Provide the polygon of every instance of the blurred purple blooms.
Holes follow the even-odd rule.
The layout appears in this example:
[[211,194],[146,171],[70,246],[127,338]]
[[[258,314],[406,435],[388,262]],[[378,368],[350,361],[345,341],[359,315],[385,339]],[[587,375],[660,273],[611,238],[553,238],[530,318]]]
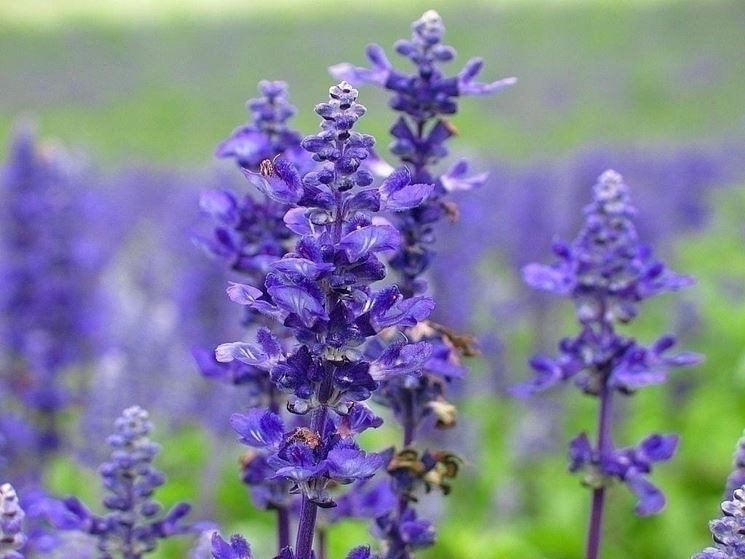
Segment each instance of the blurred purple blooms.
[[50,522],[58,529],[82,532],[95,538],[102,558],[119,557],[126,559],[137,559],[153,551],[157,546],[159,540],[187,533],[197,533],[205,527],[186,524],[183,520],[191,508],[187,503],[180,503],[171,508],[166,514],[162,514],[162,505],[153,499],[154,492],[165,483],[165,476],[153,466],[153,462],[161,447],[149,439],[152,427],[147,411],[135,406],[125,410],[115,424],[115,432],[107,441],[112,450],[110,461],[104,463],[98,470],[108,494],[102,501],[108,512],[102,516],[93,513],[78,498],[72,497],[59,501],[49,500],[45,507]]
[[[651,435],[636,448],[618,449],[613,446],[610,408],[613,391],[630,394],[640,387],[665,382],[668,368],[697,364],[702,357],[687,353],[670,356],[666,353],[675,343],[673,336],[663,336],[650,347],[642,346],[633,338],[622,336],[616,331],[616,325],[626,323],[636,318],[639,302],[666,291],[676,291],[693,283],[691,279],[673,272],[653,257],[651,248],[639,242],[632,219],[637,211],[631,206],[629,191],[621,176],[612,171],[605,171],[595,184],[592,203],[585,208],[585,224],[572,244],[555,242],[553,249],[559,260],[551,265],[528,264],[523,270],[524,279],[531,287],[572,298],[581,331],[577,337],[563,339],[559,345],[559,358],[534,357],[531,364],[537,375],[533,379],[514,388],[513,393],[519,396],[528,396],[572,378],[584,392],[599,397],[600,407],[597,448],[584,433],[571,442],[570,451],[572,471],[589,469],[584,483],[601,493],[611,478],[621,479],[640,499],[635,512],[641,515],[655,514],[664,507],[664,496],[644,477],[651,472],[653,463],[671,459],[677,445],[677,437],[673,435]],[[601,513],[593,507],[593,520]]]
[[[102,349],[101,329],[103,304],[96,283],[106,259],[101,237],[96,236],[96,224],[106,215],[91,191],[84,189],[88,178],[82,162],[63,152],[58,146],[38,144],[31,126],[24,122],[18,129],[0,180],[2,204],[2,229],[0,277],[2,284],[0,332],[3,342],[0,356],[3,364],[0,391],[10,397],[3,405],[1,429],[6,439],[28,447],[25,458],[18,453],[13,461],[18,475],[29,481],[38,469],[38,457],[58,449],[62,442],[59,430],[59,413],[79,397],[68,389],[69,382],[65,377],[73,368],[87,365]],[[17,445],[11,452],[21,450]]]
[[666,353],[676,342],[672,336],[664,336],[648,348],[634,340],[615,333],[614,324],[629,322],[636,317],[638,304],[645,299],[667,291],[675,291],[693,284],[692,279],[672,272],[661,262],[653,258],[651,248],[639,242],[632,220],[636,210],[630,205],[628,189],[618,174],[609,170],[599,178],[594,190],[594,201],[585,210],[585,226],[572,244],[554,242],[553,250],[559,260],[551,265],[529,264],[523,270],[524,279],[532,288],[572,298],[581,331],[577,337],[562,339],[559,358],[536,357],[530,362],[537,375],[534,379],[515,388],[515,394],[528,395],[573,378],[585,392],[598,395],[605,386],[628,394],[643,386],[665,382],[667,368],[696,364],[700,359],[699,355],[684,353],[669,357]]

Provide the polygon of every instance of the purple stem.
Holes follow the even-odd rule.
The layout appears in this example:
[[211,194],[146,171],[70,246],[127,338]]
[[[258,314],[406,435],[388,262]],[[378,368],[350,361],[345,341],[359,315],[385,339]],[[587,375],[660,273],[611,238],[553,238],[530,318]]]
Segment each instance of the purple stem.
[[[605,486],[593,490],[592,499],[592,506],[588,534],[586,553],[586,559],[598,559],[602,533],[602,529],[605,500]],[[612,390],[608,388],[603,379],[603,387],[600,396],[600,407],[598,417],[598,432],[597,447],[601,458],[612,450],[611,420],[612,410]]]
[[290,545],[290,528],[289,513],[287,507],[279,507],[276,509],[277,523],[277,532],[278,550],[280,551]]
[[[307,495],[303,494],[295,548],[295,559],[311,559],[317,512],[317,505],[308,499]],[[322,403],[312,413],[310,429],[318,433],[321,441],[325,439],[325,431],[328,407],[324,403],[328,401],[332,387],[332,380],[333,374],[329,374],[322,384],[319,393],[319,401]]]
[[307,496],[303,494],[300,515],[296,543],[296,548],[295,559],[310,559],[312,549],[317,513],[317,505],[309,500]]

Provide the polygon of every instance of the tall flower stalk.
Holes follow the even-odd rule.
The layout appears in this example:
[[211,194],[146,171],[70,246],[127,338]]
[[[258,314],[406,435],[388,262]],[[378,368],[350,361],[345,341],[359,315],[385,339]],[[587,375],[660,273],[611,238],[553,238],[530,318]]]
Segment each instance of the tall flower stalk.
[[197,533],[206,526],[186,524],[183,519],[190,511],[190,504],[180,503],[171,508],[166,514],[162,514],[163,506],[152,497],[156,489],[165,483],[165,476],[152,464],[161,447],[149,438],[152,428],[148,413],[135,405],[125,410],[115,423],[115,433],[107,439],[112,451],[110,460],[101,465],[99,472],[108,495],[102,501],[108,513],[98,516],[74,496],[60,501],[50,501],[47,507],[49,519],[56,528],[88,534],[96,540],[100,559],[139,559],[155,550],[160,540],[187,533]]
[[[513,77],[487,84],[473,81],[484,63],[479,59],[471,59],[458,75],[449,77],[441,66],[455,58],[455,49],[443,43],[445,28],[437,12],[430,10],[412,24],[412,38],[396,42],[394,50],[414,64],[414,72],[410,74],[395,69],[379,45],[372,44],[366,49],[373,68],[362,68],[344,63],[330,67],[331,74],[354,83],[378,85],[391,92],[390,107],[401,114],[390,131],[394,139],[390,149],[404,165],[390,177],[434,184],[434,188],[421,205],[395,214],[391,218],[402,233],[402,244],[388,263],[400,279],[403,294],[409,296],[427,292],[425,277],[435,255],[435,226],[444,219],[457,220],[457,205],[447,197],[453,192],[479,187],[486,182],[487,173],[468,177],[468,162],[459,160],[440,176],[436,167],[448,154],[447,142],[457,133],[447,117],[457,112],[459,97],[492,94],[515,82]],[[427,362],[422,375],[395,378],[381,386],[379,400],[392,409],[403,429],[402,450],[390,456],[387,468],[400,504],[389,512],[374,507],[377,534],[386,541],[386,558],[403,559],[413,556],[414,550],[432,545],[435,538],[434,528],[429,520],[419,519],[412,505],[419,489],[439,486],[448,491],[448,481],[458,471],[457,460],[453,454],[442,451],[419,451],[414,448],[419,429],[433,416],[437,427],[446,428],[455,425],[456,407],[445,399],[446,386],[453,378],[462,378],[467,370],[461,364],[461,356],[475,355],[475,348],[469,337],[459,336],[443,325],[428,320],[414,328],[404,329],[404,334],[413,339],[425,340],[433,346],[433,354]]]
[[[270,264],[288,252],[293,234],[285,225],[283,218],[288,208],[286,203],[279,202],[264,194],[239,196],[228,190],[212,190],[202,194],[200,207],[215,222],[212,237],[197,240],[210,254],[224,261],[237,276],[263,289]],[[287,125],[296,110],[288,101],[286,83],[279,81],[263,81],[258,84],[261,97],[249,100],[247,106],[252,116],[252,122],[236,129],[231,136],[220,144],[215,152],[218,157],[233,159],[244,172],[258,172],[262,161],[270,161],[279,156],[306,167],[311,158],[300,147],[301,136]],[[209,351],[196,349],[194,355],[203,374],[207,377],[243,388],[247,407],[269,406],[274,413],[280,413],[287,400],[272,384],[267,372],[243,362],[219,363]],[[242,480],[251,488],[254,502],[259,506],[276,512],[278,549],[289,546],[290,519],[288,485],[284,480],[267,479],[265,457],[256,451],[243,456]],[[272,320],[253,310],[247,309],[242,323],[254,336],[257,328],[271,324]]]
[[302,498],[294,549],[282,551],[282,558],[311,559],[318,509],[335,505],[330,488],[368,479],[384,464],[382,455],[362,451],[354,439],[363,431],[383,423],[365,404],[384,380],[420,371],[433,349],[425,342],[411,342],[400,333],[379,347],[380,332],[391,327],[413,327],[429,316],[434,303],[426,296],[404,297],[396,285],[374,289],[387,273],[379,254],[399,248],[402,237],[396,228],[376,218],[377,211],[403,211],[419,205],[430,193],[433,185],[411,183],[408,175],[397,174],[375,187],[373,175],[362,165],[374,144],[374,139],[353,129],[366,110],[357,101],[358,92],[345,81],[329,89],[329,100],[314,108],[322,120],[320,133],[305,137],[300,145],[316,160],[315,168],[301,177],[294,165],[281,158],[261,164],[259,173],[247,175],[263,194],[290,207],[283,220],[299,238],[292,250],[271,264],[263,287],[236,283],[227,288],[231,299],[278,322],[292,333],[292,344],[283,344],[272,329],[260,328],[254,342],[236,342],[220,345],[215,352],[218,362],[240,362],[267,371],[276,387],[289,395],[288,411],[310,417],[307,427],[287,428],[278,413],[256,410],[232,416],[232,424],[244,444],[263,451],[270,479],[286,480]]
[[7,161],[0,170],[0,250],[2,257],[0,268],[0,336],[2,340],[0,395],[3,399],[2,426],[9,445],[27,447],[7,449],[9,454],[16,452],[15,483],[38,482],[41,475],[39,467],[63,442],[61,434],[61,414],[75,400],[65,376],[74,367],[86,363],[101,344],[96,343],[100,314],[94,282],[100,269],[102,251],[83,227],[95,227],[95,222],[87,210],[88,197],[81,187],[81,173],[75,162],[57,146],[38,144],[33,127],[24,122],[17,130]]
[[633,320],[642,301],[655,295],[691,286],[693,279],[671,272],[662,262],[654,259],[651,248],[639,242],[632,219],[636,212],[631,204],[629,192],[620,175],[613,171],[606,171],[595,184],[593,202],[585,208],[585,225],[572,243],[556,242],[552,248],[559,260],[551,265],[530,264],[524,268],[524,278],[531,287],[572,298],[581,330],[578,336],[563,338],[559,344],[559,356],[555,358],[535,356],[530,363],[536,374],[533,379],[514,388],[515,395],[526,396],[550,388],[564,381],[573,380],[583,392],[599,399],[595,443],[583,432],[570,443],[571,471],[585,473],[583,483],[592,489],[591,511],[587,538],[586,559],[596,559],[600,552],[607,487],[615,480],[625,483],[637,497],[636,513],[643,516],[660,512],[665,504],[664,494],[648,480],[654,464],[673,458],[679,439],[675,434],[651,434],[635,447],[617,448],[613,439],[613,404],[616,397],[630,395],[640,388],[665,382],[668,368],[697,364],[701,357],[690,353],[670,355],[669,350],[676,344],[673,336],[665,335],[649,346],[644,346],[632,337],[622,335],[617,327]]
[[355,85],[370,84],[382,87],[391,92],[390,107],[401,115],[390,130],[394,140],[389,149],[405,164],[415,182],[435,184],[425,203],[397,215],[397,225],[402,233],[402,244],[391,262],[392,267],[400,274],[403,294],[416,294],[427,287],[421,277],[429,267],[433,256],[434,225],[446,217],[455,218],[457,214],[454,206],[445,199],[447,194],[480,186],[487,180],[487,173],[469,176],[467,161],[459,160],[438,178],[435,168],[448,154],[447,141],[456,135],[457,131],[447,118],[457,112],[459,97],[491,95],[517,82],[515,78],[508,78],[489,83],[475,81],[483,66],[483,59],[472,58],[456,76],[446,76],[441,67],[455,58],[456,50],[443,43],[445,28],[439,13],[429,9],[419,20],[412,23],[412,35],[410,40],[399,40],[395,45],[396,52],[413,63],[415,71],[409,74],[396,69],[390,62],[381,46],[371,43],[365,53],[372,64],[371,68],[357,67],[346,62],[331,67],[330,72],[336,79],[343,79]]

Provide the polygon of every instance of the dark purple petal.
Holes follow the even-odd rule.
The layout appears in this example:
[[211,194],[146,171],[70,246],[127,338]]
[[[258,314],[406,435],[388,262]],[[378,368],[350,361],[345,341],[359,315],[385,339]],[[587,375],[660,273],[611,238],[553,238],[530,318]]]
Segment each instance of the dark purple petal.
[[679,437],[674,434],[666,435],[654,434],[644,439],[639,445],[638,449],[643,458],[650,463],[665,461],[671,459],[675,453],[679,442]]
[[305,325],[309,327],[313,325],[318,319],[324,320],[328,320],[328,315],[321,302],[312,295],[303,286],[280,284],[268,288],[268,291],[277,305],[291,313],[296,314]]
[[387,250],[396,250],[400,244],[400,235],[397,229],[390,225],[372,225],[363,227],[349,233],[342,238],[338,246],[345,251],[350,262],[354,262],[371,253]]
[[361,433],[371,428],[379,428],[383,423],[383,419],[376,415],[368,406],[361,402],[354,402],[347,413],[341,417],[338,429],[339,433],[345,437],[356,435]]
[[230,419],[230,424],[233,429],[240,437],[240,442],[247,445],[260,448],[278,446],[282,440],[284,432],[284,426],[280,417],[271,411],[251,410],[246,414],[233,414]]
[[411,209],[420,205],[431,193],[434,187],[432,184],[411,184],[411,174],[407,167],[401,167],[395,171],[384,180],[379,190],[381,198],[382,208],[392,211],[401,211]]
[[383,459],[381,455],[372,453],[366,453],[355,446],[351,444],[347,445],[341,443],[329,452],[325,462],[327,467],[327,475],[339,483],[346,484],[359,480],[368,479],[374,475],[377,470],[383,466]]
[[424,320],[430,315],[434,308],[434,302],[431,298],[423,296],[412,297],[404,300],[397,287],[393,286],[383,290],[375,295],[373,305],[370,312],[374,326],[378,330],[395,325],[412,327]]
[[306,235],[311,234],[312,229],[306,215],[306,208],[299,207],[297,208],[292,208],[285,213],[283,220],[289,230],[298,235]]
[[382,353],[380,357],[370,364],[369,373],[374,380],[378,381],[387,379],[397,376],[418,372],[421,370],[432,352],[432,346],[426,342],[416,342],[418,343],[406,344],[397,343],[391,345]]

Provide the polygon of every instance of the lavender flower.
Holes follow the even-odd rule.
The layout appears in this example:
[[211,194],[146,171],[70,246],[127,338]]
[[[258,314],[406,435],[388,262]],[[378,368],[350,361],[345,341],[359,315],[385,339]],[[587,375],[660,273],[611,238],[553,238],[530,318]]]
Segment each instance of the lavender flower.
[[[209,253],[227,261],[231,269],[243,274],[255,275],[254,279],[262,280],[269,264],[285,253],[288,240],[292,235],[284,225],[282,219],[286,211],[286,205],[265,197],[255,199],[247,195],[240,198],[229,190],[212,190],[203,194],[200,203],[201,209],[217,223],[212,238],[196,239]],[[216,153],[217,157],[234,159],[243,170],[257,172],[261,162],[279,156],[305,167],[309,160],[305,151],[300,148],[300,135],[288,127],[287,122],[297,111],[287,100],[287,84],[280,81],[264,81],[258,83],[262,97],[249,100],[247,105],[252,115],[252,122],[235,130],[232,135],[218,146]]]
[[301,135],[288,127],[287,122],[296,112],[296,108],[289,103],[286,83],[282,81],[272,81],[262,80],[258,85],[258,89],[262,96],[248,101],[246,105],[252,116],[251,122],[236,129],[229,138],[220,143],[214,155],[221,158],[233,158],[243,168],[256,170],[261,162],[267,159],[271,160],[278,155],[290,153],[301,154],[300,147]]
[[102,502],[109,512],[102,516],[96,515],[76,498],[72,497],[59,501],[51,501],[48,506],[48,516],[53,525],[59,529],[76,531],[94,536],[97,540],[101,559],[120,557],[124,559],[138,559],[156,549],[159,540],[182,534],[200,531],[203,527],[184,524],[183,519],[190,511],[191,506],[183,502],[176,505],[165,514],[161,515],[162,507],[153,497],[154,492],[165,483],[165,476],[152,465],[161,447],[149,439],[152,426],[146,411],[136,406],[125,410],[115,423],[116,432],[107,439],[112,450],[111,459],[98,469],[108,494]]
[[745,556],[745,511],[745,487],[741,487],[735,490],[732,497],[722,503],[721,508],[723,514],[722,518],[710,522],[710,530],[715,543],[715,547],[710,547],[693,556],[693,559],[739,559]]
[[[60,445],[58,413],[72,402],[73,397],[60,377],[73,365],[85,362],[99,345],[95,335],[100,327],[95,282],[104,255],[83,227],[94,227],[94,220],[89,221],[89,195],[80,187],[84,182],[80,166],[60,149],[50,145],[39,147],[31,126],[26,124],[19,126],[7,163],[3,166],[0,181],[2,188],[0,247],[3,262],[0,266],[0,298],[3,371],[1,391],[23,409],[19,419],[34,429],[32,451],[27,464],[17,463],[24,472],[18,474],[26,479],[35,477],[39,462],[38,457],[57,450]],[[4,413],[12,407],[9,400],[3,402]]]
[[[287,203],[274,199],[265,192],[256,197],[245,195],[240,198],[229,190],[214,190],[203,193],[200,202],[201,209],[216,222],[212,237],[196,239],[209,253],[226,261],[232,271],[238,273],[250,283],[263,287],[271,264],[282,257],[288,250],[293,234],[284,223],[283,218],[288,208]],[[259,171],[261,162],[271,160],[279,156],[306,169],[310,161],[310,155],[300,147],[300,135],[288,128],[287,121],[297,110],[287,102],[287,85],[283,82],[261,81],[258,87],[263,97],[250,100],[247,104],[253,116],[253,122],[236,130],[233,135],[218,146],[216,153],[218,157],[234,158],[245,173]],[[227,363],[217,361],[212,353],[201,349],[194,349],[193,354],[204,376],[241,387],[249,407],[268,405],[277,413],[284,403],[278,392],[273,386],[267,372],[252,365],[238,361]],[[259,506],[277,511],[278,546],[281,550],[289,544],[289,485],[281,479],[269,479],[265,457],[252,450],[242,458],[242,479],[251,489],[254,502]],[[243,323],[249,330],[249,334],[257,335],[256,328],[271,324],[272,320],[247,307]],[[230,288],[240,290],[240,283]]]
[[322,120],[321,133],[306,137],[301,144],[319,164],[302,178],[294,166],[281,158],[261,164],[261,173],[248,175],[260,191],[276,201],[292,206],[283,220],[300,238],[292,251],[272,264],[263,289],[248,285],[233,285],[228,289],[232,300],[278,321],[293,332],[297,345],[288,352],[269,329],[260,329],[254,342],[236,342],[219,345],[215,355],[220,362],[239,361],[268,371],[277,388],[291,395],[287,408],[295,414],[311,414],[310,426],[288,429],[276,413],[255,411],[233,417],[233,426],[245,444],[263,450],[273,478],[286,480],[303,496],[294,554],[297,559],[310,559],[318,506],[334,506],[329,490],[331,482],[343,485],[370,478],[383,464],[382,455],[364,453],[353,440],[360,431],[380,424],[357,406],[372,395],[382,380],[419,371],[432,352],[427,342],[412,342],[397,336],[382,351],[368,357],[365,346],[387,327],[412,327],[427,317],[434,306],[430,297],[403,297],[396,286],[375,290],[371,286],[385,277],[385,268],[377,254],[399,248],[400,234],[394,227],[372,218],[379,210],[400,211],[420,204],[429,187],[396,178],[383,181],[382,186],[369,188],[375,179],[362,165],[375,139],[352,129],[366,109],[356,102],[358,92],[345,81],[330,89],[330,100],[315,107]]
[[19,503],[18,497],[12,485],[5,483],[0,488],[0,559],[23,559],[24,555],[19,552],[24,546],[26,542],[26,537],[23,532],[23,523],[25,515]]
[[[483,65],[480,59],[472,59],[457,77],[446,77],[439,66],[454,59],[455,49],[442,43],[445,28],[439,15],[431,9],[412,25],[412,39],[396,42],[396,51],[414,64],[415,72],[409,75],[394,69],[379,46],[373,44],[366,49],[374,69],[357,68],[345,63],[330,68],[332,74],[355,82],[376,84],[392,92],[391,107],[402,114],[391,129],[394,140],[390,150],[405,164],[405,169],[390,175],[389,181],[433,183],[434,187],[416,207],[396,212],[391,219],[402,233],[403,242],[389,264],[401,277],[403,295],[408,296],[426,292],[424,277],[434,258],[435,226],[446,217],[455,222],[458,216],[457,206],[446,197],[452,192],[477,188],[486,181],[487,174],[468,176],[468,163],[464,160],[458,161],[438,177],[433,168],[449,154],[446,143],[455,133],[455,129],[444,117],[457,112],[459,96],[491,94],[516,81],[512,78],[489,84],[481,84],[473,81]],[[455,424],[456,408],[445,398],[445,387],[453,379],[462,378],[466,372],[460,361],[461,356],[476,354],[472,341],[434,322],[429,322],[404,331],[410,339],[427,341],[434,349],[422,375],[398,377],[382,384],[377,399],[392,409],[404,429],[403,446],[410,447],[414,442],[417,431],[427,418],[434,416],[438,427],[450,427]],[[401,503],[396,511],[376,520],[383,536],[387,539],[387,557],[410,557],[413,550],[433,541],[433,536],[421,542],[408,544],[400,535],[408,518],[415,514],[407,509],[420,480],[435,467],[435,463],[418,471],[397,468],[394,485],[400,493]],[[426,454],[419,459],[403,461],[411,467],[419,465],[427,458]],[[402,454],[411,452],[407,447]]]
[[[443,116],[457,113],[457,98],[465,96],[492,94],[516,82],[513,77],[487,84],[474,81],[484,62],[477,58],[470,60],[457,76],[447,78],[439,67],[455,58],[455,49],[442,43],[445,28],[439,15],[431,9],[412,25],[412,39],[398,41],[395,46],[396,51],[415,65],[416,71],[412,74],[406,74],[395,69],[386,57],[382,48],[374,44],[368,46],[367,55],[373,65],[371,69],[358,67],[345,63],[332,66],[330,71],[333,76],[357,84],[369,83],[383,87],[393,93],[390,104],[393,109],[403,114],[391,129],[394,140],[390,150],[406,164],[414,183],[434,183],[434,190],[427,195],[426,203],[399,213],[397,225],[402,233],[403,243],[391,262],[392,267],[402,276],[402,292],[407,295],[420,292],[425,288],[420,276],[429,268],[434,253],[430,246],[434,240],[433,225],[447,216],[453,218],[457,215],[453,205],[442,200],[448,192],[468,190],[485,183],[486,174],[468,177],[468,164],[460,160],[436,180],[432,171],[433,167],[449,153],[445,142],[456,134],[456,130]],[[409,175],[400,170],[397,180],[406,181]]]
[[632,219],[636,212],[630,202],[629,192],[620,175],[607,170],[594,186],[594,200],[585,210],[585,225],[572,244],[555,242],[553,249],[559,260],[551,265],[530,264],[524,268],[525,281],[532,287],[569,297],[574,301],[581,332],[578,336],[563,339],[559,345],[559,358],[534,357],[531,364],[536,373],[535,378],[515,388],[514,392],[520,396],[527,396],[572,378],[584,392],[600,398],[597,445],[593,446],[586,434],[582,434],[571,443],[571,471],[586,471],[585,482],[594,491],[586,558],[595,559],[598,555],[606,486],[615,478],[626,484],[638,497],[636,512],[641,515],[658,513],[665,505],[664,495],[647,479],[654,463],[671,459],[677,445],[677,435],[651,435],[634,448],[616,449],[612,441],[611,408],[614,392],[628,395],[645,386],[665,382],[668,368],[695,364],[701,360],[698,355],[687,353],[669,355],[676,339],[665,335],[648,347],[616,332],[616,324],[629,322],[637,315],[639,303],[654,295],[687,287],[693,283],[693,279],[673,273],[661,262],[653,259],[651,248],[639,242]]

